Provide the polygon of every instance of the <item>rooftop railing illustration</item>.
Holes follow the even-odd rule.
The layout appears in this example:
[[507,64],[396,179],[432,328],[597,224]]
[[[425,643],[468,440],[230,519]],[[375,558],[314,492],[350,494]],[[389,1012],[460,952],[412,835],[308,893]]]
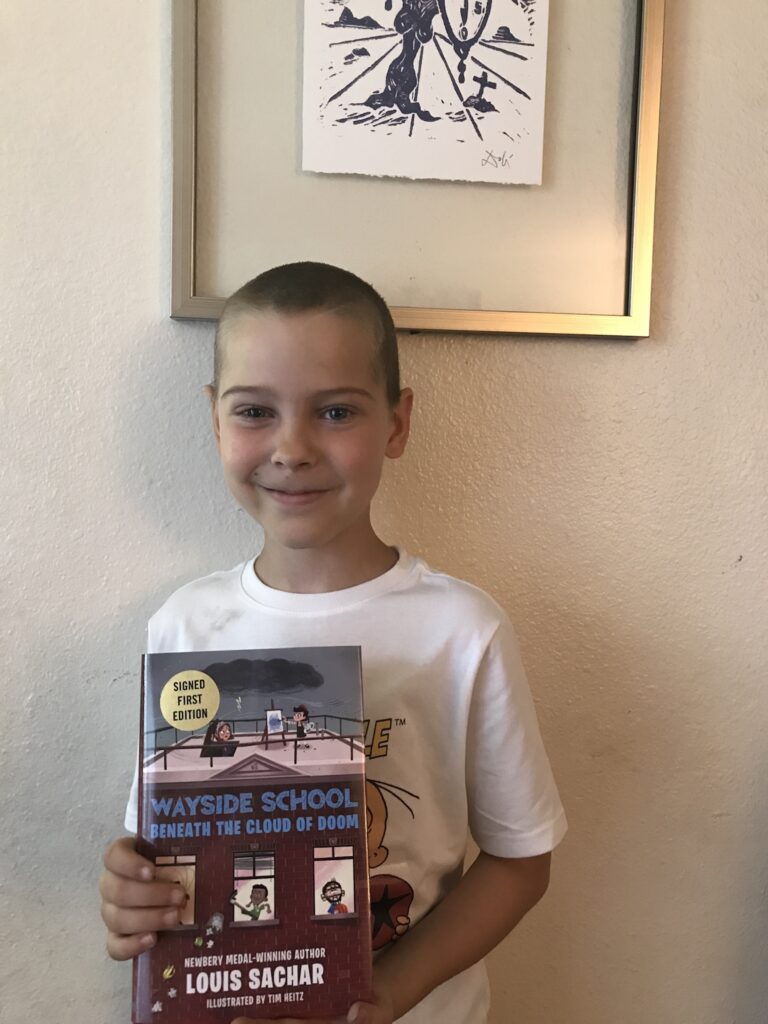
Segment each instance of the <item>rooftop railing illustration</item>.
[[[355,752],[364,753],[364,720],[326,714],[314,716],[307,725],[304,737],[299,737],[295,728],[269,732],[267,728],[267,717],[226,719],[232,730],[232,740],[218,742],[223,747],[227,743],[237,743],[238,749],[258,748],[267,749],[275,743],[293,746],[293,764],[299,764],[299,753],[303,746],[313,743],[342,742],[349,747],[349,761],[354,760]],[[178,750],[201,750],[212,744],[205,742],[204,737],[179,730],[172,726],[166,725],[144,732],[144,767],[162,760],[163,770],[168,769],[168,754]],[[207,759],[211,768],[221,759],[218,755],[211,755]],[[329,728],[329,723],[338,723],[338,732]],[[238,735],[249,735],[251,739],[238,739]],[[289,720],[284,723],[293,727],[293,722]],[[318,722],[322,722],[322,728],[317,727]]]

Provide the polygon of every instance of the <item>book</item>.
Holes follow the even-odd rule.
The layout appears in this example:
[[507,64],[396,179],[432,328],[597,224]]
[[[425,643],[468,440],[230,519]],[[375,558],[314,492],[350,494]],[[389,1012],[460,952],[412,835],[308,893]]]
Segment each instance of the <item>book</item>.
[[143,658],[137,850],[156,864],[156,875],[180,886],[186,895],[178,927],[159,933],[156,946],[133,961],[133,1024],[205,1024],[243,1017],[341,1017],[357,999],[370,999],[372,966],[365,794],[365,724],[363,720],[360,651],[358,647],[315,647],[256,651],[218,651],[148,654]]

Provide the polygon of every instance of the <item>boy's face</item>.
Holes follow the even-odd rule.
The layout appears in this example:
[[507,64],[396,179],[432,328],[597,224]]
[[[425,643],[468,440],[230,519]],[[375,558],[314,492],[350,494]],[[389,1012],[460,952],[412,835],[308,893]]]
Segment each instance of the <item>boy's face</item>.
[[356,318],[326,311],[287,314],[267,311],[243,315],[227,327],[218,395],[212,395],[215,432],[226,481],[237,502],[263,527],[267,544],[274,548],[335,550],[342,558],[345,550],[356,551],[371,531],[369,509],[380,479],[384,457],[396,458],[403,452],[408,436],[411,396],[407,391],[393,410],[387,402],[384,381],[376,374],[376,344],[371,328]]

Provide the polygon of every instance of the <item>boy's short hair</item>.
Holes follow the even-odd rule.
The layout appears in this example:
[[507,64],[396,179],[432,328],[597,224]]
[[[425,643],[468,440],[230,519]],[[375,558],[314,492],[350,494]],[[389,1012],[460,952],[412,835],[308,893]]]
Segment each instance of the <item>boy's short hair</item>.
[[214,390],[218,390],[223,358],[223,346],[226,327],[233,320],[244,313],[267,310],[283,313],[296,313],[317,310],[329,311],[356,316],[372,327],[377,343],[376,370],[383,378],[389,403],[394,406],[400,398],[400,375],[396,332],[390,311],[385,301],[373,287],[353,273],[329,264],[307,261],[286,264],[268,270],[249,281],[230,296],[222,312],[216,332],[214,355]]

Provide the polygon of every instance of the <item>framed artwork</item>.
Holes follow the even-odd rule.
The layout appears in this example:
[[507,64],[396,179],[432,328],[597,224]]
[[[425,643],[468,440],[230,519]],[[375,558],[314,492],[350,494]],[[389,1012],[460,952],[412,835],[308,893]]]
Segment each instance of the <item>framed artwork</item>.
[[[588,0],[474,0],[202,0],[173,0],[173,255],[171,315],[177,318],[218,319],[226,295],[267,267],[304,258],[334,263],[355,271],[385,295],[399,329],[638,338],[649,334],[654,207],[665,0],[622,0],[598,6]],[[368,163],[357,158],[362,149],[374,153]]]
[[410,179],[541,185],[548,16],[549,0],[411,0],[382,10],[381,0],[357,0],[352,9],[345,0],[323,0],[304,4],[302,170],[342,174],[362,174]]

